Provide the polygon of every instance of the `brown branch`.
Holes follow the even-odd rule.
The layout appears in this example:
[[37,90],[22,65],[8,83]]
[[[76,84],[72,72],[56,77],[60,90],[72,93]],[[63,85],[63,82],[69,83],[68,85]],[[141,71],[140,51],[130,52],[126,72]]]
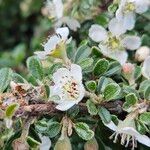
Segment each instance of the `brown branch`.
[[[47,115],[58,114],[63,114],[63,112],[59,110],[56,109],[56,104],[55,104],[51,102],[46,102],[42,104],[34,104],[23,106],[22,106],[16,111],[16,115],[14,116],[22,116],[26,115],[35,116],[44,115],[49,114]],[[108,109],[111,113],[115,114],[119,114],[123,113],[122,104],[123,104],[122,101],[116,100],[118,101],[114,101],[105,103],[105,102],[100,105],[103,106]],[[85,114],[88,113],[87,110],[86,105],[83,103],[79,103],[79,107],[80,111],[81,112]]]

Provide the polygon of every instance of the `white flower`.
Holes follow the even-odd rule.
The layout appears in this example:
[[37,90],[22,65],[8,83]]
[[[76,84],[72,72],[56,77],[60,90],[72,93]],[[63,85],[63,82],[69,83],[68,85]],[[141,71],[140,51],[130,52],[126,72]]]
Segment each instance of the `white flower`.
[[59,104],[56,107],[56,108],[62,111],[68,110],[70,108],[74,105],[79,103],[82,99],[84,97],[84,93],[85,93],[84,87],[82,83],[82,72],[81,67],[75,64],[72,64],[70,68],[70,69],[65,68],[61,68],[56,71],[53,75],[53,78],[54,86],[51,86],[50,89],[51,93],[51,97],[54,96],[58,95],[60,98],[60,100],[56,102]]
[[118,10],[116,12],[116,18],[121,22],[122,22],[123,27],[128,30],[129,30],[133,29],[135,24],[136,18],[135,19],[136,13],[137,13],[141,14],[147,11],[149,7],[150,3],[150,1],[148,0],[121,0],[121,2],[120,2]]
[[48,55],[58,55],[56,54],[55,54],[57,46],[59,46],[67,42],[67,40],[69,33],[69,29],[67,27],[64,27],[56,29],[56,34],[50,37],[47,42],[43,45],[44,49],[44,51],[38,51],[34,53],[41,59],[45,59]]
[[53,18],[57,18],[58,19],[62,17],[63,15],[63,5],[62,0],[51,0],[53,1],[47,0],[46,5],[46,7],[48,11],[50,17]]
[[108,57],[116,60],[120,62],[121,66],[122,65],[126,62],[128,56],[126,50],[126,49],[131,50],[136,50],[141,45],[141,41],[139,37],[138,36],[124,35],[123,34],[125,31],[125,29],[119,24],[115,18],[113,18],[110,22],[108,27],[110,32],[108,32],[101,26],[96,24],[92,25],[90,29],[89,30],[89,37],[96,42],[100,42],[99,45],[100,50],[104,55]]
[[150,79],[150,56],[148,56],[143,63],[142,72],[142,74],[145,78]]
[[146,46],[144,46],[140,47],[136,52],[135,55],[135,59],[140,62],[144,61],[149,55],[150,57],[150,48]]
[[56,22],[55,26],[58,27],[63,26],[61,25],[66,24],[71,30],[76,31],[78,27],[79,29],[80,27],[80,23],[75,19],[71,17],[65,16],[64,15],[64,7],[62,1],[63,0],[51,0],[53,1],[47,0],[46,6],[48,10],[50,18],[55,18],[56,20]]
[[115,131],[111,136],[110,138],[112,139],[114,136],[114,143],[116,143],[119,135],[121,136],[121,143],[123,146],[124,144],[126,148],[131,140],[132,144],[132,150],[135,148],[133,147],[137,147],[137,142],[135,141],[137,141],[149,147],[150,147],[150,138],[148,136],[140,134],[135,128],[135,124],[133,120],[132,119],[132,123],[127,125],[127,124],[124,119],[124,121],[119,121],[119,123],[117,127],[112,121],[109,123],[104,125],[106,126],[112,130]]

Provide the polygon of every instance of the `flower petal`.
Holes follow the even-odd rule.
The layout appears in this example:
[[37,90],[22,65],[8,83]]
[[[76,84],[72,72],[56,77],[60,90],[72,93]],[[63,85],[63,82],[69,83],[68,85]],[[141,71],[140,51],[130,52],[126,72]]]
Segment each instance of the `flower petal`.
[[122,44],[125,45],[123,46],[129,50],[135,50],[139,48],[141,44],[141,39],[137,36],[129,36],[131,35],[127,36],[122,40]]
[[101,44],[99,44],[100,50],[104,55],[115,60],[116,60],[122,65],[127,61],[128,55],[126,51],[122,51],[118,50],[113,51],[109,49],[105,46]]
[[71,78],[70,73],[70,71],[66,68],[61,68],[57,70],[53,75],[53,80],[56,85],[61,83],[62,82],[63,83],[67,80]]
[[65,40],[63,41],[67,40],[69,34],[69,30],[68,27],[61,27],[63,28],[58,28],[56,29],[56,33],[60,35],[61,37],[61,39]]
[[128,13],[124,15],[123,24],[124,28],[129,29],[127,30],[132,30],[134,27],[136,18],[135,20],[135,13],[133,12],[129,12],[131,13]]
[[140,14],[146,12],[148,9],[150,5],[150,1],[148,0],[136,0],[136,4],[135,2],[136,8],[136,12]]
[[105,40],[107,37],[107,31],[105,30],[106,29],[99,25],[95,24],[94,24],[94,26],[93,24],[89,30],[89,36],[93,41],[98,42]]
[[63,101],[63,102],[58,104],[56,107],[56,109],[63,111],[65,111],[69,109],[74,105],[75,105],[75,101],[65,100],[67,101]]
[[48,52],[49,52],[54,49],[55,49],[57,44],[60,42],[60,38],[56,35],[52,36],[48,39],[48,40],[43,46],[45,51]]
[[128,56],[127,52],[125,51],[119,51],[112,53],[111,56],[112,59],[116,60],[122,65],[126,63]]
[[136,138],[138,141],[138,142],[143,144],[149,147],[150,147],[150,138],[148,136],[139,134],[140,135],[136,136]]
[[66,23],[69,28],[74,31],[77,31],[77,28],[80,28],[80,24],[76,19],[69,17],[63,17],[63,22]]
[[114,131],[117,131],[117,127],[113,122],[112,120],[109,124],[108,122],[108,124],[104,123],[105,126]]
[[122,22],[115,18],[113,18],[109,23],[108,27],[111,33],[115,36],[119,36],[127,31],[126,30],[124,27]]
[[45,136],[40,136],[42,143],[40,145],[40,150],[49,150],[51,146],[51,139],[50,141],[49,137]]
[[75,79],[79,81],[83,80],[82,79],[82,70],[80,66],[75,64],[72,64],[71,66],[71,70],[70,70],[72,75],[74,78]]
[[145,78],[150,79],[150,56],[146,58],[143,64],[142,70],[142,74]]
[[48,53],[44,51],[37,51],[33,53],[36,54],[39,59],[45,59]]
[[63,5],[62,0],[53,0],[53,3],[55,7],[55,10],[57,18],[61,18],[63,15]]
[[144,135],[142,135],[137,131],[133,128],[131,127],[126,127],[122,129],[121,128],[120,133],[124,133],[128,135],[134,136],[136,139],[137,141],[138,139],[138,143],[139,142],[149,147],[150,147],[150,138]]

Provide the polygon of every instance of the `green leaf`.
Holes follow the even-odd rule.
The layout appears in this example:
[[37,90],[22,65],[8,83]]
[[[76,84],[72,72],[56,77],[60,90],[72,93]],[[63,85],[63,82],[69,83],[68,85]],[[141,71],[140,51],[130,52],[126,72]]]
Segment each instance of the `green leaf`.
[[141,114],[139,118],[141,121],[142,122],[147,125],[150,126],[150,112],[145,112]]
[[[125,100],[127,101],[123,104],[123,107],[127,111],[129,112],[132,111],[132,110],[129,109],[132,109],[132,106],[136,104],[138,100],[137,96],[134,93],[129,93],[128,95],[126,95]],[[131,108],[130,108],[131,107]]]
[[74,127],[76,132],[81,138],[85,140],[89,140],[93,138],[94,136],[94,132],[88,128],[90,127],[85,123],[81,122],[77,122],[79,123],[76,123]]
[[110,113],[106,108],[102,107],[100,107],[98,113],[98,114],[103,122],[107,124],[111,121],[111,117]]
[[150,100],[150,86],[149,86],[145,89],[144,93],[144,97],[146,100]]
[[117,9],[118,5],[116,4],[112,4],[108,7],[108,11],[112,13],[114,13]]
[[93,46],[92,49],[92,54],[98,57],[99,59],[102,55],[102,53],[101,53],[99,48],[95,46]]
[[48,126],[46,121],[42,120],[41,120],[37,122],[35,126],[36,131],[38,131],[40,133],[45,133],[46,131]]
[[10,118],[14,115],[15,111],[19,108],[19,104],[15,103],[12,104],[8,106],[7,107],[5,113],[6,117],[9,118]]
[[148,129],[144,123],[139,120],[136,121],[136,126],[139,133],[143,134],[147,134],[145,133],[148,132]]
[[71,118],[73,118],[77,116],[79,112],[79,107],[80,106],[76,105],[72,107],[67,111],[67,115]]
[[32,75],[34,77],[37,79],[42,80],[44,76],[42,65],[39,59],[35,56],[32,56],[28,58],[27,61],[27,66],[29,71]]
[[94,71],[94,75],[99,76],[103,74],[108,70],[109,66],[109,63],[105,58],[103,59],[98,60],[96,64],[95,63]]
[[32,148],[37,148],[37,145],[38,147],[41,143],[32,138],[33,137],[28,136],[27,138],[27,142],[30,146]]
[[92,80],[90,81],[88,81],[85,83],[86,87],[89,91],[95,91],[97,87],[96,81]]
[[105,26],[107,25],[109,20],[107,16],[105,15],[107,14],[102,13],[101,14],[97,16],[95,20],[96,20],[96,23],[100,25]]
[[91,53],[91,51],[90,47],[89,47],[86,45],[82,45],[77,49],[77,53],[76,51],[74,62],[77,63],[85,58],[87,58]]
[[132,105],[137,104],[135,103],[139,100],[138,99],[134,93],[132,93],[128,94],[125,98],[126,102],[130,105]]
[[98,112],[98,111],[95,105],[91,100],[87,100],[86,103],[87,108],[89,113],[92,115],[96,115]]
[[106,101],[107,99],[107,101],[115,99],[119,94],[121,90],[120,86],[117,84],[115,83],[111,83],[107,85],[104,90],[104,97]]
[[17,83],[23,83],[27,82],[22,76],[16,73],[13,73],[12,76],[12,80]]
[[91,58],[85,58],[81,60],[78,62],[78,65],[80,65],[83,71],[89,69],[89,67],[91,67],[93,63],[93,59]]
[[4,91],[7,87],[9,84],[10,83],[13,71],[9,68],[4,68],[0,69],[0,93],[4,92]]
[[60,123],[56,122],[50,122],[48,125],[48,127],[45,133],[45,134],[51,138],[55,137],[58,133],[59,135],[60,129],[61,131],[61,127]]
[[137,80],[141,75],[141,67],[140,66],[136,66],[134,72],[134,79]]
[[141,93],[145,91],[150,84],[150,80],[143,80],[145,81],[141,82],[139,89],[140,94]]
[[109,68],[107,72],[103,74],[105,75],[103,76],[111,76],[116,74],[120,74],[121,72],[121,68],[122,68],[120,64],[120,63],[117,62],[117,61],[113,61],[115,62],[112,62],[109,64]]

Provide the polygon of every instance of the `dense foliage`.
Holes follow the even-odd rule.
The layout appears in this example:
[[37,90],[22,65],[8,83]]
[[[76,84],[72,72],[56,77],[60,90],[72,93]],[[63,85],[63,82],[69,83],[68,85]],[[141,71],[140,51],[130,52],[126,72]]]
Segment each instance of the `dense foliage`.
[[[149,0],[116,0],[112,1],[106,0],[47,0],[43,5],[41,1],[26,0],[13,2],[12,4],[10,0],[0,1],[0,14],[3,18],[16,16],[15,20],[7,19],[0,24],[2,32],[0,49],[6,49],[6,52],[1,52],[0,61],[0,149],[7,150],[47,150],[51,149],[58,150],[106,150],[135,149],[145,150],[150,148],[150,53],[149,28],[150,12],[148,9],[150,5]],[[3,11],[10,8],[10,12]]]

